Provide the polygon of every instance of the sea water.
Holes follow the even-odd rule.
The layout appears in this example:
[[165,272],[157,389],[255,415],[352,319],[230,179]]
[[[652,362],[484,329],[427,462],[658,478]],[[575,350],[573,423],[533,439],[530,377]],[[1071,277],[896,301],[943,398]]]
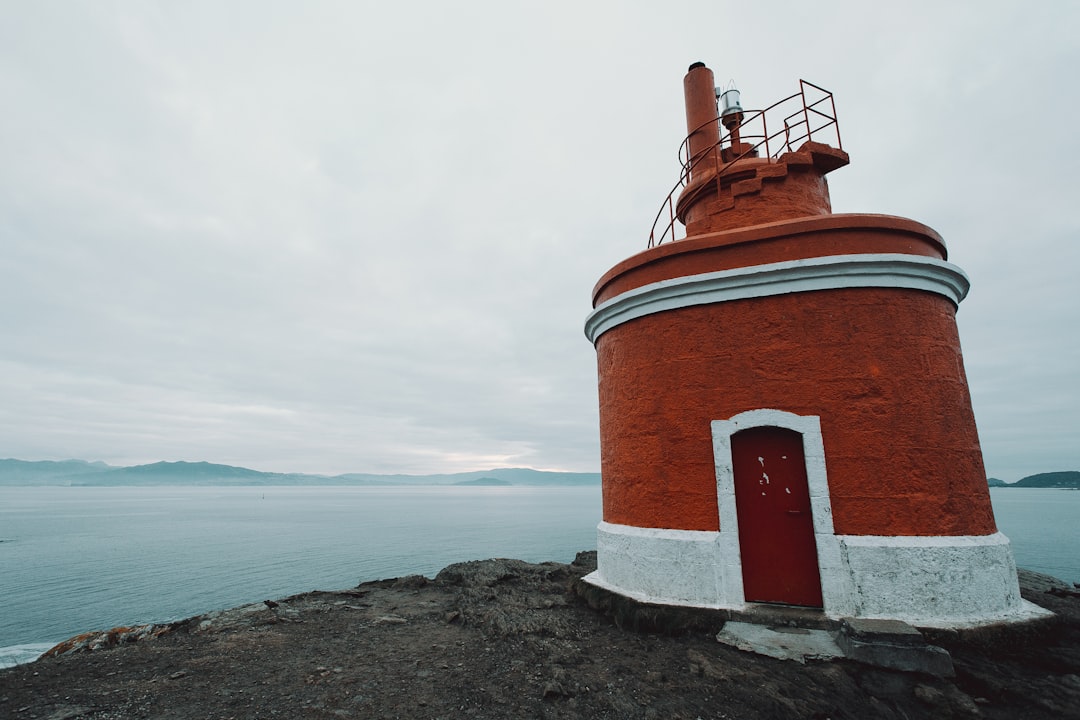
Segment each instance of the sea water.
[[552,560],[570,563],[578,550],[595,548],[595,528],[601,513],[599,487],[254,487],[0,488],[0,663],[12,664],[82,631],[179,619],[217,609],[319,589],[331,590],[351,587],[363,581],[414,574],[432,575],[453,562],[500,557],[536,562]]
[[1000,531],[1009,537],[1017,566],[1054,576],[1070,583],[1080,583],[1080,490],[1032,488],[992,488],[990,492],[996,520]]
[[[449,563],[494,557],[570,562],[578,550],[595,548],[595,529],[601,515],[600,487],[437,487],[256,487],[0,488],[0,667],[33,658],[53,644],[84,631],[179,619],[214,610],[319,589],[341,589],[369,580],[413,574],[432,576]],[[999,528],[1010,537],[1018,565],[1080,583],[1080,491],[1004,488],[991,491]]]

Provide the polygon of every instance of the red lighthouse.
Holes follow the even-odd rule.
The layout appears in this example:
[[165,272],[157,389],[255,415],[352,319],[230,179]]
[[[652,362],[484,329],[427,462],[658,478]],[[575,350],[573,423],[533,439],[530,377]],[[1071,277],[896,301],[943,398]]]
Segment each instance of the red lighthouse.
[[[1009,541],[996,530],[960,349],[955,313],[969,286],[963,271],[948,262],[944,241],[934,230],[913,220],[878,214],[832,214],[826,174],[846,165],[831,94],[809,83],[764,111],[743,111],[737,91],[716,89],[712,70],[696,62],[684,78],[688,133],[680,182],[661,210],[648,249],[617,264],[597,282],[586,330],[598,356],[604,518],[598,529],[598,570],[585,579],[599,587],[646,602],[739,610],[755,602],[819,607],[829,617],[883,617],[925,626],[954,626],[1023,619],[1035,611],[1020,598]],[[686,237],[675,239],[676,220],[686,228]]]

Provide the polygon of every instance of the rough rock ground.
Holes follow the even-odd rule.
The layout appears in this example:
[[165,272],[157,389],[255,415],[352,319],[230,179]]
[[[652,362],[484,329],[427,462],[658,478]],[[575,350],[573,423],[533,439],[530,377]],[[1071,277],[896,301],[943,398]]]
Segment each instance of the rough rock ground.
[[1058,613],[1058,621],[1037,631],[934,638],[951,651],[958,675],[953,680],[876,668],[845,660],[799,664],[742,652],[715,641],[717,628],[672,634],[638,632],[622,628],[610,617],[592,609],[572,591],[576,580],[591,569],[595,555],[583,552],[572,565],[493,560],[451,565],[432,580],[417,576],[369,583],[341,592],[315,592],[195,618],[171,625],[94,635],[68,645],[68,653],[0,671],[0,718],[48,720],[134,718],[669,718],[704,719],[807,718],[911,720],[918,718],[1080,718],[1080,601],[1071,588],[1044,577],[1028,576],[1024,596]]

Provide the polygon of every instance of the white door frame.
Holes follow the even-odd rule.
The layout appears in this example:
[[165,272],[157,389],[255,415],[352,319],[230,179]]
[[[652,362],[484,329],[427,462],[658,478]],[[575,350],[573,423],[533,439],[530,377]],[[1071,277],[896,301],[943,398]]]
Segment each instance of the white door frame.
[[731,436],[744,429],[769,426],[788,429],[802,434],[813,527],[815,536],[824,610],[830,615],[847,612],[851,609],[850,575],[843,567],[840,544],[834,532],[823,441],[819,415],[802,416],[776,409],[757,409],[738,414],[727,420],[714,420],[711,424],[719,516],[719,556],[725,560],[721,580],[724,586],[722,594],[737,605],[745,603],[731,445]]

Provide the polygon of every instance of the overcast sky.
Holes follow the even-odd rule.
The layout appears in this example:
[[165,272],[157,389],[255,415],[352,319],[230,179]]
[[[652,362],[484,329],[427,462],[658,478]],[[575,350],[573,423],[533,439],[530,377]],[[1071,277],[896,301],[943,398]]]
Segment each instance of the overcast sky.
[[514,466],[583,471],[599,470],[595,352],[581,332],[594,282],[613,264],[645,248],[651,219],[678,175],[677,149],[685,133],[681,80],[690,62],[705,61],[722,82],[735,79],[747,108],[763,107],[795,91],[802,77],[833,91],[851,165],[830,175],[834,211],[897,214],[926,223],[941,233],[974,287],[957,316],[988,474],[1010,481],[1034,472],[1080,468],[1080,215],[1078,209],[1080,2],[1054,2],[510,2],[199,2],[0,0],[0,458],[101,460],[123,465],[164,460],[204,460],[286,472],[443,472]]

